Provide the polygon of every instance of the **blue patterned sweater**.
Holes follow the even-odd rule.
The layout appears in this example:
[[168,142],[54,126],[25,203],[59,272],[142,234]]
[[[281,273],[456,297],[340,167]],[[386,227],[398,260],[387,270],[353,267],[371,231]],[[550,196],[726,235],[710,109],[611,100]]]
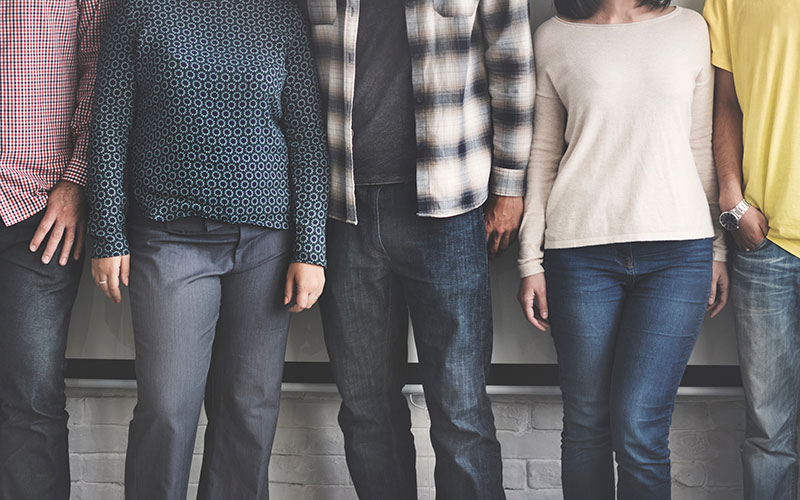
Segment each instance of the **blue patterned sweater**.
[[292,0],[121,0],[104,34],[99,61],[91,129],[87,194],[89,205],[89,232],[94,240],[94,258],[124,255],[129,252],[125,231],[126,211],[135,205],[147,217],[160,222],[188,216],[295,231],[294,261],[325,265],[325,223],[329,192],[327,151],[316,75],[306,28],[300,13]]

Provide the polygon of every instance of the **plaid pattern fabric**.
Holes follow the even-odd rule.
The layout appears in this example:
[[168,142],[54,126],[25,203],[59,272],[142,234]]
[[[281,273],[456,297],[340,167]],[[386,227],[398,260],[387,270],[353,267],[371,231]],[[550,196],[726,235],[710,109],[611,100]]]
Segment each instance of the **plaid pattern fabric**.
[[110,0],[0,0],[0,152],[0,218],[9,226],[26,219],[43,209],[47,203],[47,193],[61,179],[84,185],[86,180],[88,127],[101,27],[110,10]]
[[[405,0],[407,33],[412,64],[417,144],[416,184],[419,216],[446,217],[462,213],[481,205],[489,195],[522,196],[532,137],[532,118],[535,83],[527,0]],[[310,19],[317,66],[326,103],[331,172],[331,192],[329,216],[346,222],[357,223],[352,153],[352,121],[359,0],[301,0]]]

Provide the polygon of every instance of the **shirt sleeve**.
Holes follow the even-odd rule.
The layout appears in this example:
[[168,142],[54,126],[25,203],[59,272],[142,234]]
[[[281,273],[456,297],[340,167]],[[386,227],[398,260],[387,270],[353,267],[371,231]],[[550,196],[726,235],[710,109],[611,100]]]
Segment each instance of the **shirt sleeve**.
[[520,250],[518,265],[521,277],[542,273],[544,269],[542,265],[546,223],[545,217],[547,204],[565,150],[566,109],[546,74],[540,68],[537,72],[537,90],[534,114],[534,132],[527,177],[527,186],[524,202],[523,218],[520,229]]
[[727,252],[724,232],[718,221],[720,213],[718,184],[712,147],[713,127],[714,77],[714,70],[711,64],[707,63],[701,71],[698,77],[693,97],[692,110],[692,122],[690,139],[692,152],[699,177],[701,181],[708,203],[714,231],[713,248],[714,260],[723,262],[727,260]]
[[133,2],[129,0],[121,0],[111,17],[103,38],[97,66],[97,76],[89,142],[89,163],[86,193],[89,207],[88,230],[93,239],[93,258],[102,258],[129,254],[127,239],[124,232],[125,224],[126,195],[124,183],[129,133],[133,118],[135,85],[134,63],[137,34]]
[[72,156],[62,178],[80,185],[85,185],[86,181],[88,161],[88,133],[96,74],[96,68],[100,42],[103,27],[112,9],[113,0],[82,0],[79,4],[77,35],[77,70],[78,84],[76,98],[76,108],[70,124],[74,145]]
[[489,193],[502,196],[523,196],[525,187],[525,180],[531,145],[535,82],[528,0],[481,0],[478,9],[478,19],[481,24],[486,44],[485,58],[493,126],[493,163],[490,179]]
[[329,171],[326,138],[321,109],[318,80],[312,55],[307,29],[298,9],[292,23],[292,33],[286,56],[286,74],[281,101],[283,114],[281,125],[287,144],[289,155],[290,183],[295,232],[294,261],[326,266],[326,246],[325,233],[329,188]]
[[732,63],[728,13],[727,8],[727,0],[707,0],[703,11],[703,15],[708,25],[710,33],[712,54],[711,59],[713,65],[727,71],[732,72]]

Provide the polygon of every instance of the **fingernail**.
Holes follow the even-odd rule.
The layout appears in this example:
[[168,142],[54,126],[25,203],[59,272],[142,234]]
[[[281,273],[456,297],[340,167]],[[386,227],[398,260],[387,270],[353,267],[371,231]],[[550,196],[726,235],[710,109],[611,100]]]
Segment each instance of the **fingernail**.
[[545,320],[548,316],[548,312],[544,311],[542,314],[542,316]]
[[67,264],[67,260],[66,258],[62,258],[59,263],[60,263],[61,266],[65,266]]
[[45,264],[49,263],[51,258],[51,257],[46,255],[42,257],[44,258],[42,259]]
[[36,250],[36,246],[34,245],[30,245],[30,248],[29,246],[30,251],[35,252]]

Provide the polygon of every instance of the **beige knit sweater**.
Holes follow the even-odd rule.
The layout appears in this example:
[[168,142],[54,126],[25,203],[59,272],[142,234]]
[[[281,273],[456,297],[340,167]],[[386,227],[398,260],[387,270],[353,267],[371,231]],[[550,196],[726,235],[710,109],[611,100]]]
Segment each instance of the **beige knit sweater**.
[[520,233],[519,268],[523,277],[542,272],[543,249],[568,248],[624,242],[684,240],[714,237],[714,260],[725,260],[725,241],[716,221],[718,191],[712,152],[713,78],[707,27],[702,17],[696,12],[679,7],[659,17],[636,23],[608,25],[573,23],[555,17],[541,25],[534,37],[537,78],[533,145],[528,173],[524,215]]

